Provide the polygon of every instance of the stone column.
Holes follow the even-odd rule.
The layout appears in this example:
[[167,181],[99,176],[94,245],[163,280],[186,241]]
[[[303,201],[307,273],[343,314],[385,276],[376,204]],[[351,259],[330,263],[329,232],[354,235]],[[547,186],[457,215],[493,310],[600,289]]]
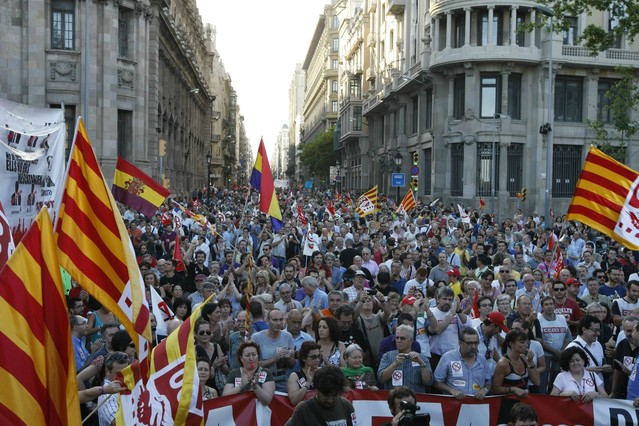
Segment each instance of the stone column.
[[438,52],[440,51],[440,17],[438,14],[434,19],[434,31],[432,32],[433,36],[432,35],[433,41],[433,51]]
[[446,49],[450,49],[452,45],[452,16],[451,11],[447,11],[445,12],[446,16]]
[[493,28],[494,10],[494,6],[488,6],[488,24],[487,45],[492,45],[494,44],[493,39]]
[[465,38],[464,45],[466,46],[470,45],[471,22],[471,14],[472,8],[468,7],[464,8],[465,14]]
[[513,5],[510,10],[511,15],[510,24],[510,44],[514,46],[515,44],[516,46],[517,24],[517,14],[518,6]]

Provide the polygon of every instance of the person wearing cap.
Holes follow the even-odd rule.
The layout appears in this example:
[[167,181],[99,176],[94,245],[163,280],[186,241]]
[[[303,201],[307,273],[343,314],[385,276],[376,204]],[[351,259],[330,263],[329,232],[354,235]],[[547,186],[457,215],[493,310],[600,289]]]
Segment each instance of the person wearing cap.
[[567,298],[576,302],[579,307],[584,312],[587,306],[587,303],[577,296],[582,292],[585,287],[582,282],[575,278],[570,278],[566,280],[567,291],[566,294]]
[[357,270],[354,275],[353,280],[353,285],[344,289],[344,292],[348,295],[350,304],[358,300],[359,293],[364,289],[366,282],[366,274],[361,270]]
[[448,280],[448,287],[452,289],[456,298],[462,294],[461,284],[459,280],[460,274],[459,268],[453,267],[447,272]]
[[508,333],[509,329],[506,324],[506,319],[502,313],[494,311],[488,314],[485,320],[475,327],[480,339],[478,349],[478,354],[486,359],[492,375],[497,363],[501,356],[501,351],[500,349],[503,339],[500,335],[501,332]]
[[552,293],[555,303],[555,313],[563,315],[566,319],[574,336],[576,333],[578,324],[581,319],[583,314],[576,302],[567,298],[567,285],[563,282],[559,280],[553,281],[552,289]]
[[477,349],[481,343],[481,339],[476,330],[471,328],[462,328],[458,334],[459,347],[446,352],[442,357],[434,372],[434,388],[451,395],[456,399],[461,400],[468,396],[481,400],[486,396],[491,386],[493,369],[489,367],[485,357]]

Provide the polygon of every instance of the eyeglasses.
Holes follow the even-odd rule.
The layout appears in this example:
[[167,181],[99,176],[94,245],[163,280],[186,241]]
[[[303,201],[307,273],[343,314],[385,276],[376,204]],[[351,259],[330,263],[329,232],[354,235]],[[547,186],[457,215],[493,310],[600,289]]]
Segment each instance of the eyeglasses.
[[197,333],[201,336],[207,335],[211,335],[213,333],[210,331],[202,331]]
[[599,310],[595,311],[592,311],[588,312],[589,315],[593,315],[605,313],[605,311]]
[[467,341],[461,340],[461,342],[467,345],[474,346],[478,346],[479,342],[480,341],[469,341],[471,342]]
[[511,271],[509,270],[501,270],[498,272],[503,273],[508,273]]
[[321,359],[321,355],[317,354],[315,355],[308,355],[307,357],[308,359],[317,360]]
[[599,334],[601,331],[601,329],[597,328],[589,328],[589,330],[593,332],[595,334]]
[[566,288],[562,288],[564,287],[560,288],[553,288],[553,290],[558,292],[565,291],[566,291]]

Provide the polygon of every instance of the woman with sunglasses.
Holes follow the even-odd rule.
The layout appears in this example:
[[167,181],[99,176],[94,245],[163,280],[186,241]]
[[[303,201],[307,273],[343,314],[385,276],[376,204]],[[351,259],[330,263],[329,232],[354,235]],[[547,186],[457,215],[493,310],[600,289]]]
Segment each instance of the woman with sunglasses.
[[320,346],[315,342],[311,341],[307,341],[302,344],[298,354],[298,358],[300,366],[299,370],[294,372],[290,375],[287,383],[288,397],[292,404],[296,405],[305,398],[314,387],[313,379],[316,372],[320,365],[322,358],[320,351]]
[[[196,345],[196,354],[198,358],[204,358],[208,359],[215,369],[219,369],[222,374],[227,374],[229,370],[228,366],[227,359],[219,344],[215,344],[211,341],[212,337],[212,334],[209,322],[203,319],[199,319],[196,323],[194,336]],[[223,384],[216,380],[215,387],[219,394],[219,392],[223,386]]]

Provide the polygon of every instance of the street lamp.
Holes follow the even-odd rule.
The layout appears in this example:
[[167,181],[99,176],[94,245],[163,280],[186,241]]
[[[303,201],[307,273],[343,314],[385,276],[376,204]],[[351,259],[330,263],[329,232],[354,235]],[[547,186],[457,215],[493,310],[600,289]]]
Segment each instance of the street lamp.
[[[396,171],[398,174],[401,170],[401,169],[403,158],[400,152],[399,151],[395,154],[394,159],[394,163],[396,167]],[[400,189],[398,185],[396,188],[396,203],[399,204],[400,200],[399,201],[400,193]]]
[[[336,184],[336,190],[338,190],[338,183],[339,184],[341,184],[341,165],[339,161],[336,161],[336,166],[337,172],[336,181],[335,186]],[[344,188],[342,184],[342,188],[339,188],[340,189]]]
[[212,156],[210,152],[206,154],[207,168],[207,186],[210,188],[212,185],[211,178],[211,174]]
[[548,230],[552,225],[550,215],[550,205],[551,175],[552,171],[551,164],[553,144],[553,139],[552,126],[554,125],[553,104],[553,34],[553,19],[555,15],[552,9],[538,5],[533,8],[549,18],[550,33],[549,50],[548,92],[547,101],[547,123],[540,128],[540,133],[547,135],[546,166],[545,206],[545,226]]

